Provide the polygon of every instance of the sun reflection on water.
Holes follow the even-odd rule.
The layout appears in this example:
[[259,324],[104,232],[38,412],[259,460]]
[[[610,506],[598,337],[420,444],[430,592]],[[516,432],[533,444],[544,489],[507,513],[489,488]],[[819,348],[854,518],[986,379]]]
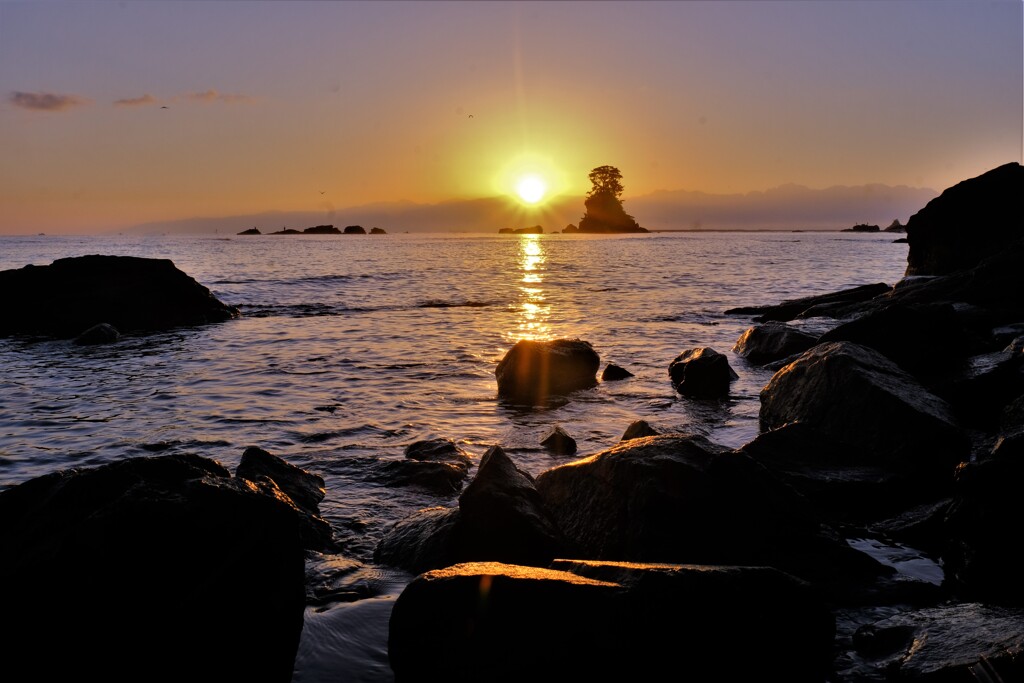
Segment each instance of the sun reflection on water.
[[521,340],[542,340],[551,338],[551,329],[548,322],[552,308],[547,304],[542,287],[544,268],[546,257],[540,235],[522,235],[519,244],[519,265],[522,275],[519,288],[520,294],[517,306],[517,328],[508,335],[513,342]]

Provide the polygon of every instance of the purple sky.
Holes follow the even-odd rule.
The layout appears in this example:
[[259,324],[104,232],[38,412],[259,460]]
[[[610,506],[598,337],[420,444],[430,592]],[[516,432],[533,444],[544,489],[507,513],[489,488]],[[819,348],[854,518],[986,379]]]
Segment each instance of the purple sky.
[[589,169],[609,163],[621,168],[628,197],[674,188],[722,193],[763,190],[791,182],[814,188],[875,183],[942,189],[1006,162],[1022,160],[1022,4],[1018,1],[838,0],[681,2],[384,2],[1,2],[0,19],[0,233],[99,232],[146,221],[278,210],[313,211],[384,201],[431,202],[509,194],[522,174],[536,173],[548,184],[548,196],[585,193]]

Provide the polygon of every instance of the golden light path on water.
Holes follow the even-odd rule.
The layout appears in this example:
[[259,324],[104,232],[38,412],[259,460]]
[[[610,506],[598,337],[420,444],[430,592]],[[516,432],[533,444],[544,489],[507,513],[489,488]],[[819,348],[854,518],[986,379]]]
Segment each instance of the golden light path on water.
[[513,342],[525,339],[530,340],[542,340],[551,338],[551,329],[548,323],[552,308],[547,304],[543,289],[543,268],[547,260],[540,235],[522,235],[519,244],[520,267],[522,274],[520,285],[519,311],[517,329],[509,336]]

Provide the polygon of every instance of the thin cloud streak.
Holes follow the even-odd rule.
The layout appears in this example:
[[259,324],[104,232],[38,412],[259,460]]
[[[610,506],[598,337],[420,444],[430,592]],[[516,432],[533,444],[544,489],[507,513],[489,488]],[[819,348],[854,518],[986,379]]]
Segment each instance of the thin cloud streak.
[[65,111],[75,107],[89,104],[92,100],[71,94],[62,94],[43,92],[33,92],[13,91],[7,100],[14,106],[32,111]]
[[188,100],[203,103],[223,103],[227,104],[244,103],[251,103],[254,99],[248,95],[240,94],[220,94],[216,89],[210,89],[205,91],[190,93],[185,96]]
[[114,106],[145,106],[158,104],[159,101],[154,97],[147,93],[142,96],[133,98],[125,98],[114,101]]

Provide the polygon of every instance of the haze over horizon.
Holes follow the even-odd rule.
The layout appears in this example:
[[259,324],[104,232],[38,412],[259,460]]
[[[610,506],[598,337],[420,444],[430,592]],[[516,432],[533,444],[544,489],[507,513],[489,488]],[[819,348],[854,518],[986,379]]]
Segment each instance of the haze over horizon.
[[[507,215],[550,216],[544,227],[559,230],[568,207],[579,215],[590,169],[608,163],[622,170],[627,210],[652,227],[696,227],[699,220],[682,217],[671,226],[671,205],[654,210],[659,191],[731,196],[764,193],[793,184],[816,190],[877,185],[907,189],[891,213],[857,220],[906,220],[905,205],[1021,157],[1024,50],[1021,2],[790,1],[736,2],[158,2],[3,2],[0,12],[0,234],[109,232],[142,224],[282,212],[360,222],[344,209],[402,202],[444,208],[498,206],[505,197]],[[528,174],[542,178],[546,195],[531,209],[514,197],[516,185]],[[852,215],[835,210],[834,223]]]

